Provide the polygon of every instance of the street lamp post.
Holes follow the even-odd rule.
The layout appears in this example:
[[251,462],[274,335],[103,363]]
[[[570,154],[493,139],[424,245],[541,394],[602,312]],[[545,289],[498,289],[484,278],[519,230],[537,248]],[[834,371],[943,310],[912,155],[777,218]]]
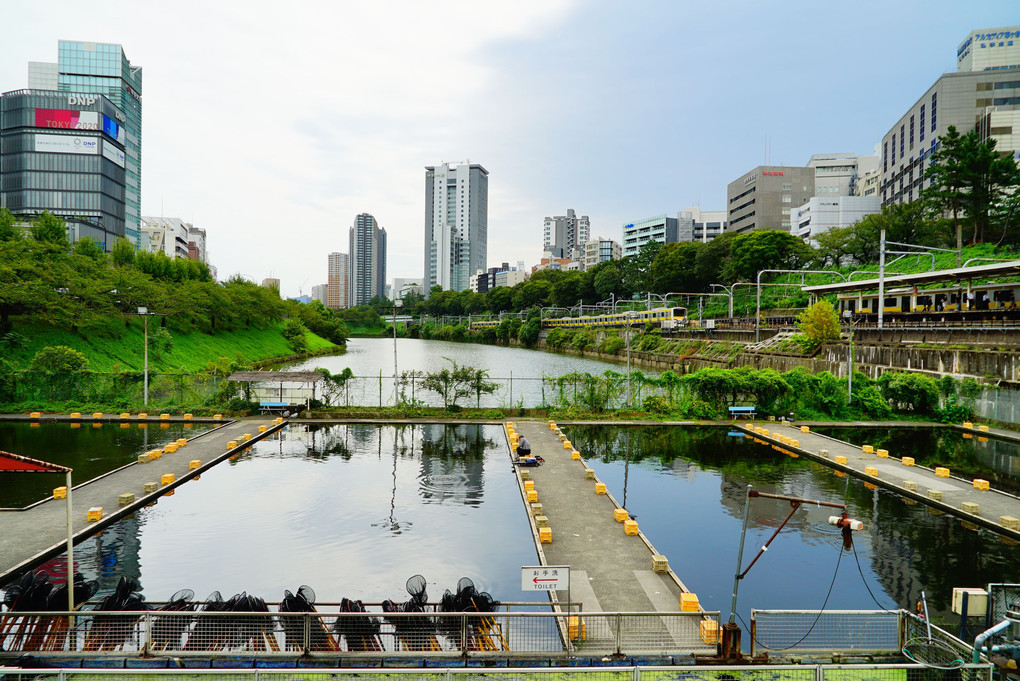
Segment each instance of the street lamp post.
[[627,404],[628,408],[632,408],[631,370],[630,344],[631,338],[631,327],[635,314],[632,310],[626,313],[627,319],[627,340],[626,344],[627,358]]
[[393,330],[394,352],[394,407],[399,406],[398,379],[398,367],[397,344],[397,337],[396,316],[397,308],[401,306],[402,300],[395,300],[393,307]]
[[148,364],[148,316],[166,316],[166,313],[152,313],[148,311],[146,307],[138,307],[136,314],[143,317],[144,323],[144,342],[143,393],[143,405],[148,406],[149,383]]

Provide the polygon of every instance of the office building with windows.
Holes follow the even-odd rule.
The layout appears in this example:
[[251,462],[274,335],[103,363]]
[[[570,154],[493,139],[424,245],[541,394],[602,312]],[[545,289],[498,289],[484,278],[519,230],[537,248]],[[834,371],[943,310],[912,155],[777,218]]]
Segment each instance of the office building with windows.
[[620,260],[623,256],[622,246],[614,240],[606,239],[602,237],[586,241],[583,247],[584,254],[581,269],[586,270],[592,268],[601,263],[611,260]]
[[873,156],[859,156],[854,153],[828,153],[812,155],[806,166],[815,169],[815,194],[820,197],[847,196],[853,196],[857,194],[857,188],[861,178],[868,173],[877,169],[879,160],[877,154]]
[[480,165],[467,163],[426,166],[425,185],[424,287],[427,291],[437,284],[444,290],[462,291],[469,288],[471,276],[480,270],[485,271],[487,263],[487,225],[488,171]]
[[977,129],[981,140],[995,139],[997,151],[1019,158],[1020,144],[1020,26],[973,30],[957,47],[957,71],[941,75],[885,134],[880,145],[881,195],[883,205],[909,202],[918,198],[921,191],[931,185],[931,180],[925,177],[931,153],[937,148],[938,140],[953,125],[961,135]]
[[676,218],[670,218],[666,214],[653,217],[627,224],[623,226],[623,257],[630,257],[636,255],[647,242],[652,241],[663,243],[669,243],[676,242],[678,237],[678,222]]
[[76,95],[47,90],[26,89],[5,93],[0,98],[0,206],[6,207],[20,219],[27,221],[47,211],[66,221],[72,243],[88,237],[109,252],[118,237],[126,235],[126,180],[125,129],[119,122],[125,115],[111,100],[102,95]]
[[726,211],[703,211],[698,207],[690,207],[678,213],[678,241],[682,242],[689,241],[707,242],[724,233],[727,227]]
[[578,217],[573,209],[568,209],[566,216],[559,216],[545,217],[543,233],[543,252],[549,252],[553,258],[567,258],[579,261],[583,256],[583,246],[588,241],[590,230],[590,221],[587,215]]
[[123,235],[135,244],[139,244],[141,220],[140,205],[141,191],[142,105],[142,68],[132,65],[125,55],[122,45],[75,41],[58,41],[58,63],[29,62],[29,89],[55,90],[65,94],[100,95],[110,100],[119,111],[117,122],[124,131],[123,145],[126,153],[125,174],[125,224]]
[[349,259],[347,254],[334,252],[328,255],[328,271],[326,301],[326,307],[334,309],[348,308],[350,299],[349,292],[350,288],[349,281],[350,274],[349,269]]
[[757,166],[729,184],[727,188],[727,202],[728,231],[746,233],[756,229],[771,229],[790,231],[792,208],[805,204],[815,193],[815,167]]
[[879,213],[881,209],[881,199],[876,195],[870,196],[815,196],[791,213],[791,232],[813,245],[817,245],[816,239],[818,235],[832,228],[846,227],[855,224],[868,215]]
[[143,216],[142,221],[140,245],[141,250],[151,252],[162,252],[172,258],[190,258],[190,242],[193,225],[184,222],[179,218],[172,218]]
[[350,306],[366,305],[375,297],[385,298],[386,264],[386,233],[371,214],[364,213],[357,215],[349,233],[350,291]]

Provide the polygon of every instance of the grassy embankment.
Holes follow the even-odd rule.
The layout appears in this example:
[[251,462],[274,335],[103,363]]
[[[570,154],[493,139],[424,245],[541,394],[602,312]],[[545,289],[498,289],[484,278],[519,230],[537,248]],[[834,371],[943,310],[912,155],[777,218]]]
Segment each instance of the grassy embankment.
[[[222,358],[247,364],[292,356],[293,351],[281,333],[282,323],[263,329],[223,332],[212,335],[196,332],[173,335],[173,348],[157,358],[150,348],[149,365],[150,371],[192,372],[206,369],[210,362],[216,362]],[[120,337],[100,336],[85,336],[50,327],[20,327],[16,329],[27,341],[23,348],[3,348],[4,357],[20,368],[28,368],[34,355],[45,346],[65,345],[80,351],[88,357],[90,370],[100,372],[142,370],[144,361],[143,322],[133,320]],[[323,354],[340,349],[314,333],[306,332],[310,354]],[[150,320],[150,333],[159,326]]]

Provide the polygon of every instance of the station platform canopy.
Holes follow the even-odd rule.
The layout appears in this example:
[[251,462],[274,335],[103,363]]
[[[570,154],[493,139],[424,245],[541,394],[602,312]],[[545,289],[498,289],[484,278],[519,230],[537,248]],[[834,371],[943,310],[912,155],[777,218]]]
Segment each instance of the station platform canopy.
[[238,371],[226,378],[230,381],[242,382],[307,383],[316,384],[324,378],[322,374],[316,371],[306,372],[268,371]]
[[308,404],[310,400],[316,399],[316,385],[325,377],[317,371],[239,371],[230,375],[226,380],[248,384],[250,396],[262,406],[280,407],[284,405],[293,405]]
[[[962,282],[977,279],[990,279],[1020,276],[1020,259],[984,265],[908,274],[885,275],[883,284],[887,289],[893,287],[916,286],[929,284]],[[814,295],[871,291],[879,289],[879,278],[861,280],[802,287],[804,292]]]

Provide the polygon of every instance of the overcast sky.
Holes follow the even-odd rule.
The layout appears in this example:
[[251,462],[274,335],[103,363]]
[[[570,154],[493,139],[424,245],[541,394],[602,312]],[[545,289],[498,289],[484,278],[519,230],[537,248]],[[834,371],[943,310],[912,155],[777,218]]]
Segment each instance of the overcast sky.
[[207,230],[209,255],[223,280],[236,272],[255,280],[278,276],[284,295],[295,296],[326,280],[327,253],[348,250],[348,230],[358,212],[372,213],[389,234],[388,278],[422,276],[425,165],[471,160],[489,170],[489,265],[523,260],[529,267],[541,258],[543,217],[572,209],[591,218],[592,235],[620,239],[623,223],[699,205],[706,210],[723,209],[727,183],[764,161],[767,139],[772,164],[803,165],[813,153],[850,151],[868,155],[885,132],[941,73],[955,70],[956,47],[972,29],[1020,24],[1018,0],[919,0],[831,2],[728,0],[447,2],[196,0],[153,2],[135,0],[3,2],[3,39],[0,43],[0,91],[24,88],[29,60],[56,62],[58,39],[120,43],[133,64],[143,66],[142,212],[181,218]]

